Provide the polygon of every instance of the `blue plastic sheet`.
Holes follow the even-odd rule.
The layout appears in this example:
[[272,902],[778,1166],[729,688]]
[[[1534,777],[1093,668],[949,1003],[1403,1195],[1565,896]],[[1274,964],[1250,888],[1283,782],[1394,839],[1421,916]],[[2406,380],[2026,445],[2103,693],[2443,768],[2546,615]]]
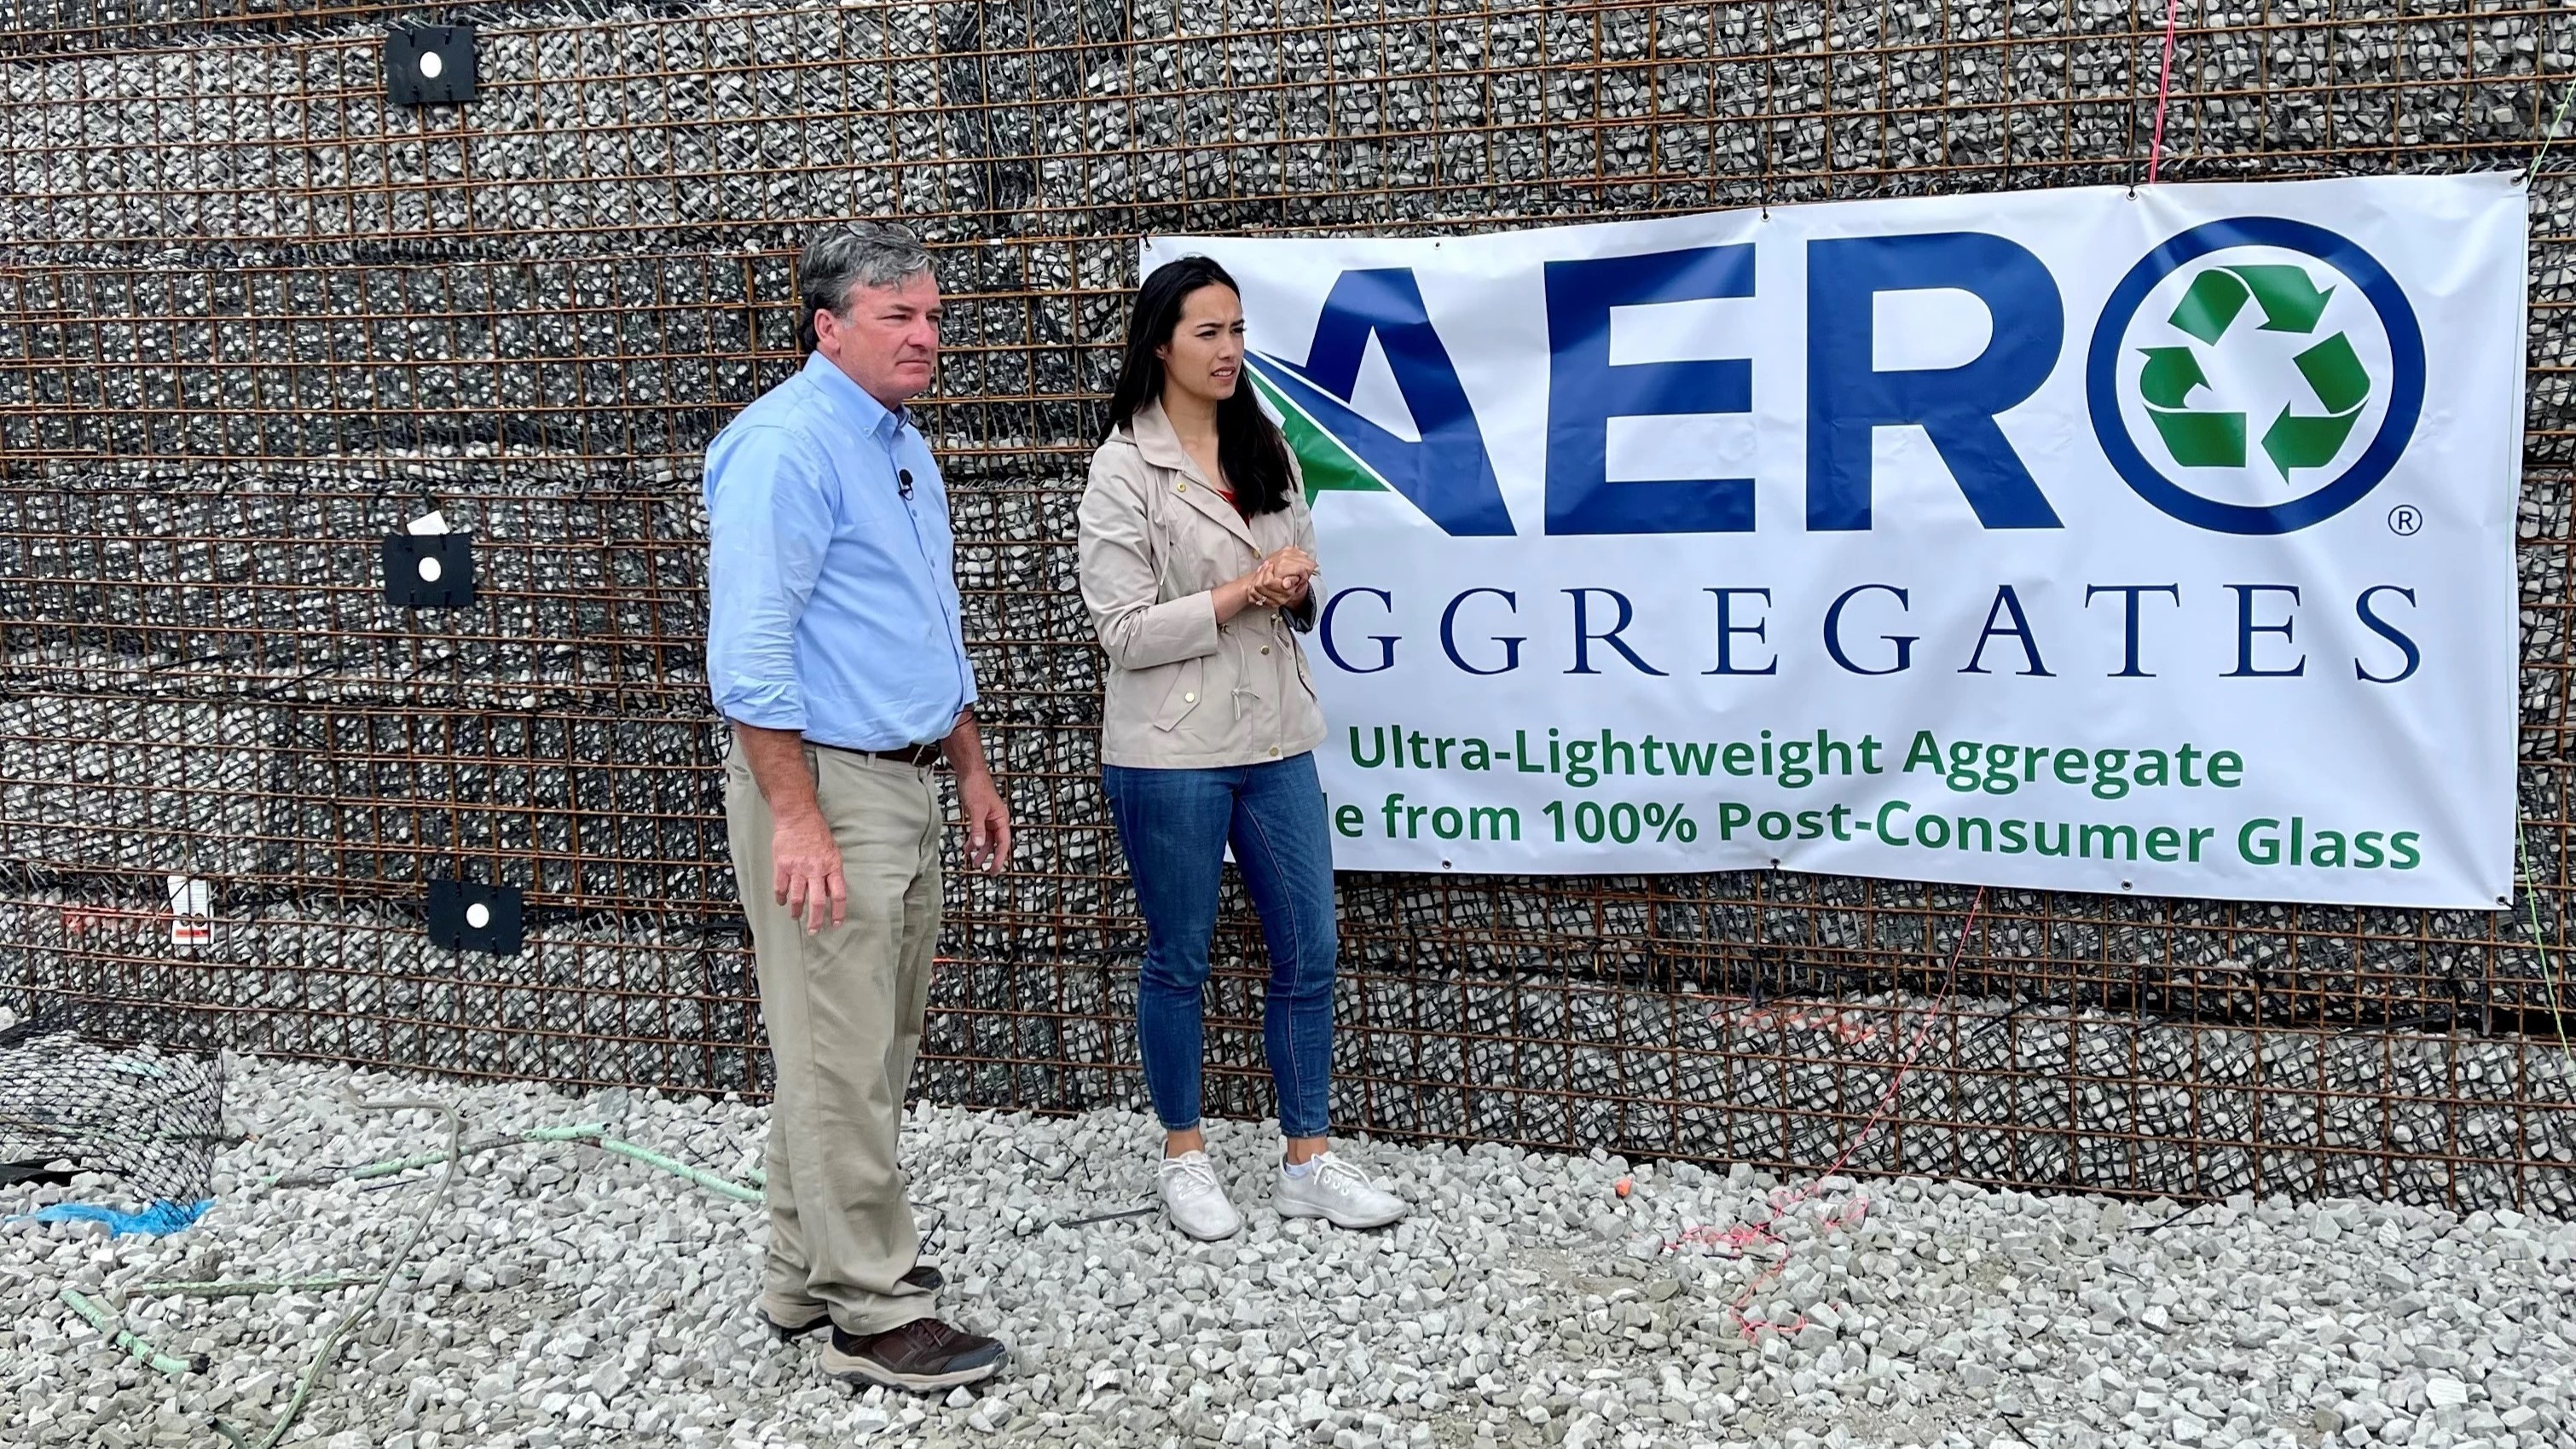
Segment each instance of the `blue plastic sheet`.
[[167,1201],[155,1202],[138,1211],[131,1212],[93,1204],[67,1203],[52,1205],[13,1221],[28,1218],[43,1223],[74,1221],[106,1222],[113,1236],[138,1234],[158,1236],[188,1228],[214,1204],[212,1197],[189,1203]]

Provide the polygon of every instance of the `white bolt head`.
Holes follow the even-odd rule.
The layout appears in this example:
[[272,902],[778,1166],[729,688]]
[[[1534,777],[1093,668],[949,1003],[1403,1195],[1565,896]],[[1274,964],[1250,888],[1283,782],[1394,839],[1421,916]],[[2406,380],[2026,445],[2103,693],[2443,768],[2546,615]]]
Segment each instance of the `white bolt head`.
[[482,929],[489,925],[491,920],[491,911],[487,904],[477,902],[468,907],[465,913],[466,924],[475,929]]
[[433,556],[423,556],[418,563],[418,572],[422,580],[429,582],[436,582],[442,577],[443,567],[439,559]]
[[444,71],[444,60],[442,55],[435,51],[425,51],[419,58],[419,69],[422,76],[428,79],[437,79]]

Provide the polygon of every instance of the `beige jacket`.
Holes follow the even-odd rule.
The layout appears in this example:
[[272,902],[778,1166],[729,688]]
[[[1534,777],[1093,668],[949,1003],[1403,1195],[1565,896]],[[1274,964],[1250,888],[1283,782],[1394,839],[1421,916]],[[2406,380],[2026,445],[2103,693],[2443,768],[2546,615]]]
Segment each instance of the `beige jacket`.
[[1288,508],[1246,520],[1211,486],[1181,445],[1158,404],[1149,404],[1097,450],[1079,512],[1078,565],[1082,596],[1108,661],[1101,755],[1104,764],[1148,768],[1221,768],[1276,761],[1313,750],[1324,738],[1324,723],[1297,633],[1313,627],[1314,594],[1296,611],[1252,605],[1220,625],[1211,591],[1255,568],[1264,556],[1290,544],[1314,550],[1313,524],[1297,478]]

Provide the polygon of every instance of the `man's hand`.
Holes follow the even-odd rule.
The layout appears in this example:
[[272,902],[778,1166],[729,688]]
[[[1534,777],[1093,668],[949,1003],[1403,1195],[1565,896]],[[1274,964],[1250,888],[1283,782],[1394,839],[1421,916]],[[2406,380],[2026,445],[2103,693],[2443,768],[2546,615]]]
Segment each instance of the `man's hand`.
[[[800,732],[754,726],[733,722],[734,745],[748,763],[774,823],[772,845],[774,901],[806,919],[809,935],[820,930],[827,921],[835,927],[846,921],[848,892],[838,845],[820,808],[813,771]],[[757,887],[747,880],[741,884],[746,894]]]
[[826,922],[835,927],[846,921],[848,892],[839,846],[818,810],[777,820],[772,842],[774,899],[789,910],[791,917],[803,917],[809,935],[818,932]]
[[959,792],[967,834],[967,858],[969,865],[988,874],[998,874],[1009,857],[1011,834],[1010,815],[989,772],[979,772],[959,780]]
[[943,754],[956,778],[967,834],[967,859],[970,866],[997,875],[1009,857],[1011,835],[1009,814],[988,767],[972,709],[960,713],[949,735],[940,742]]

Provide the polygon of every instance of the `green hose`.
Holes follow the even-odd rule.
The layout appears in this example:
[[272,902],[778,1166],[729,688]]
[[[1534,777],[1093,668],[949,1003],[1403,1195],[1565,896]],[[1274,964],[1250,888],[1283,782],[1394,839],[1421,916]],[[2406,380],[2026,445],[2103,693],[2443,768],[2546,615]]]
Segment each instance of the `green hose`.
[[371,1286],[379,1281],[379,1275],[351,1276],[344,1275],[275,1280],[203,1281],[160,1282],[140,1284],[124,1290],[125,1297],[190,1296],[212,1298],[251,1296],[273,1293],[310,1293]]
[[59,1290],[59,1297],[78,1314],[132,1356],[157,1371],[174,1377],[204,1371],[208,1365],[208,1357],[200,1353],[184,1359],[162,1353],[142,1338],[123,1327],[116,1314],[66,1285]]
[[[388,1176],[419,1168],[435,1166],[448,1160],[448,1153],[422,1154],[347,1168],[330,1168],[267,1176],[258,1181],[265,1187],[310,1187],[343,1180],[361,1180]],[[564,1140],[559,1137],[542,1137],[524,1132],[486,1138],[461,1146],[456,1153],[461,1157],[540,1140]],[[605,1125],[582,1124],[572,1128],[544,1130],[594,1137],[606,1134]]]
[[[148,1283],[129,1290],[130,1295],[228,1297],[366,1287],[371,1291],[326,1334],[280,1417],[256,1443],[243,1431],[219,1418],[212,1424],[236,1449],[272,1449],[295,1423],[323,1371],[348,1333],[373,1313],[386,1288],[398,1277],[424,1231],[445,1204],[463,1156],[519,1144],[582,1142],[651,1166],[738,1201],[760,1202],[763,1188],[738,1182],[610,1135],[604,1125],[588,1123],[538,1129],[466,1143],[460,1142],[456,1112],[444,1102],[408,1100],[354,1102],[362,1110],[426,1109],[446,1116],[450,1144],[444,1152],[420,1154],[347,1168],[331,1168],[270,1176],[259,1181],[271,1187],[313,1186],[336,1181],[387,1177],[419,1168],[445,1165],[429,1205],[394,1252],[386,1274],[263,1280]],[[119,1324],[115,1314],[67,1287],[61,1290],[62,1299],[130,1354],[166,1375],[202,1372],[208,1364],[204,1355],[184,1360],[162,1354]]]
[[[588,1123],[538,1129],[486,1139],[458,1148],[458,1157],[514,1145],[582,1142],[669,1172],[697,1185],[743,1202],[760,1201],[763,1196],[760,1184],[747,1185],[704,1170],[643,1147],[607,1135],[606,1125]],[[448,1161],[448,1153],[414,1155],[355,1167],[276,1175],[261,1179],[263,1185],[278,1187],[314,1186],[334,1181],[379,1178]]]
[[761,1201],[763,1196],[761,1189],[736,1182],[634,1144],[603,1135],[602,1129],[588,1126],[536,1129],[524,1136],[531,1142],[587,1141],[602,1149],[652,1166],[739,1201]]
[[358,1099],[344,1088],[342,1093],[361,1111],[426,1110],[442,1114],[448,1129],[448,1148],[437,1160],[445,1164],[426,1207],[391,1256],[385,1271],[363,1297],[324,1335],[287,1404],[266,1435],[253,1444],[246,1434],[219,1416],[211,1420],[212,1427],[236,1449],[275,1449],[298,1418],[323,1372],[336,1355],[343,1340],[373,1313],[446,1203],[458,1175],[462,1143],[461,1118],[451,1103],[427,1099]]

